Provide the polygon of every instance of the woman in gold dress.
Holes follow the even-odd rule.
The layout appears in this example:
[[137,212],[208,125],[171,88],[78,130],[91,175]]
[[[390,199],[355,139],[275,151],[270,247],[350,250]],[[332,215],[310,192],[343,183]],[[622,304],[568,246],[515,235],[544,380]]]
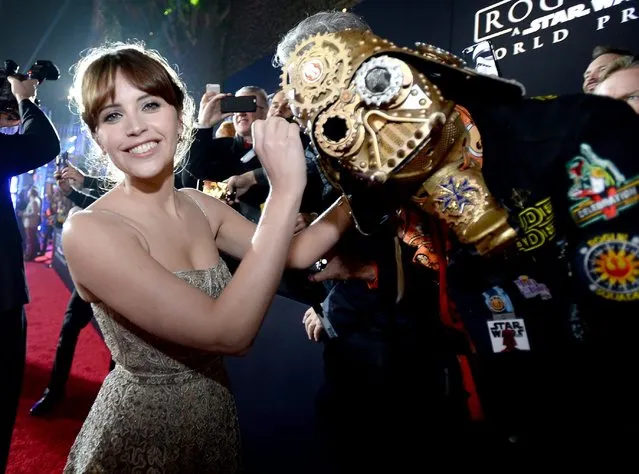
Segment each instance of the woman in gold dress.
[[[172,172],[190,145],[193,104],[178,76],[160,55],[133,44],[117,44],[91,51],[77,66],[73,98],[83,121],[99,149],[122,177],[117,185],[87,209],[73,215],[64,225],[63,246],[78,293],[91,304],[117,366],[107,377],[69,455],[65,473],[107,472],[226,473],[238,472],[240,444],[234,400],[227,383],[221,356],[243,354],[250,348],[279,283],[284,267],[306,268],[333,246],[350,223],[349,207],[336,203],[309,229],[292,237],[306,178],[306,167],[298,127],[279,118],[256,122],[253,130],[255,147],[270,180],[271,191],[257,227],[222,202],[192,189],[175,190]],[[243,261],[232,279],[220,254],[221,250]]]

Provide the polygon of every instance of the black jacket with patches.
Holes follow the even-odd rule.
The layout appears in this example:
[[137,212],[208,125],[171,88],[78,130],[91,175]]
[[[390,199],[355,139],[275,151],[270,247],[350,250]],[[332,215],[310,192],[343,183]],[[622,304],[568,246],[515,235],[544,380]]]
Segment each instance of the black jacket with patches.
[[[491,108],[471,107],[471,112],[481,132],[485,151],[484,175],[490,190],[516,215],[522,238],[519,254],[527,254],[525,258],[542,272],[560,279],[572,274],[567,283],[572,301],[593,331],[605,331],[634,320],[639,310],[639,164],[637,154],[636,136],[639,131],[639,116],[624,102],[596,96],[579,94],[547,100],[525,100],[513,105]],[[566,266],[561,258],[561,247],[555,260],[548,249],[565,239]],[[546,213],[551,207],[555,218],[551,224]],[[516,213],[518,205],[524,209]]]
[[[477,383],[487,417],[509,435],[523,431],[546,433],[550,422],[565,429],[581,416],[577,400],[591,401],[581,383],[589,379],[596,387],[603,378],[593,373],[594,366],[581,356],[585,351],[595,355],[596,365],[606,370],[636,358],[616,357],[603,362],[603,354],[633,351],[639,304],[639,218],[638,191],[639,163],[635,136],[639,131],[639,118],[626,103],[608,98],[579,94],[542,100],[526,99],[510,104],[465,103],[481,134],[484,154],[483,173],[490,190],[510,212],[512,223],[519,231],[518,243],[505,253],[481,258],[459,244],[449,253],[448,290],[478,352]],[[516,350],[504,353],[506,338],[498,334],[493,341],[489,327],[503,317],[523,319],[527,341],[517,337]]]

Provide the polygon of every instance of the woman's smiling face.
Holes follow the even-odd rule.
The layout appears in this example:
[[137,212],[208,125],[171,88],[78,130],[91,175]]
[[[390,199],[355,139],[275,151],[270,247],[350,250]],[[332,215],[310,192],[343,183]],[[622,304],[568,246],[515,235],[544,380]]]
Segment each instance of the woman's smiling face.
[[101,149],[108,155],[115,166],[128,176],[140,179],[150,179],[164,173],[168,169],[172,170],[181,125],[176,108],[160,97],[151,96],[133,85],[119,69],[115,76],[113,98],[105,103],[98,115],[98,122],[94,137]]

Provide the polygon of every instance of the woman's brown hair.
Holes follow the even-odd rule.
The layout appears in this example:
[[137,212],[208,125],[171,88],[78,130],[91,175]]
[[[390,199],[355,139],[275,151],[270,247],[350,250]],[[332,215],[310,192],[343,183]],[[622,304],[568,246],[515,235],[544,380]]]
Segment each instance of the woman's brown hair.
[[114,43],[89,50],[74,67],[74,82],[70,92],[71,105],[80,116],[91,135],[97,131],[99,114],[108,103],[115,99],[115,76],[119,71],[132,85],[150,95],[160,97],[175,108],[182,125],[175,156],[174,163],[177,167],[188,151],[192,140],[195,105],[178,74],[157,51],[151,50],[138,43]]

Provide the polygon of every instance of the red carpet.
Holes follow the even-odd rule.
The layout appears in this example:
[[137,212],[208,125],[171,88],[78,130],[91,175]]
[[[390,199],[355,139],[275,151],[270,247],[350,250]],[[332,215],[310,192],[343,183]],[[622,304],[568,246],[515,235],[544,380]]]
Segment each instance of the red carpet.
[[66,392],[67,397],[49,418],[37,418],[29,416],[29,409],[41,396],[48,382],[60,328],[70,293],[54,270],[45,265],[49,259],[44,257],[35,262],[26,264],[27,275],[31,296],[31,302],[26,309],[28,324],[27,362],[22,394],[10,453],[7,474],[54,474],[62,471],[70,448],[90,408],[104,378],[108,372],[109,352],[93,327],[89,325],[81,334],[77,345],[73,368]]

